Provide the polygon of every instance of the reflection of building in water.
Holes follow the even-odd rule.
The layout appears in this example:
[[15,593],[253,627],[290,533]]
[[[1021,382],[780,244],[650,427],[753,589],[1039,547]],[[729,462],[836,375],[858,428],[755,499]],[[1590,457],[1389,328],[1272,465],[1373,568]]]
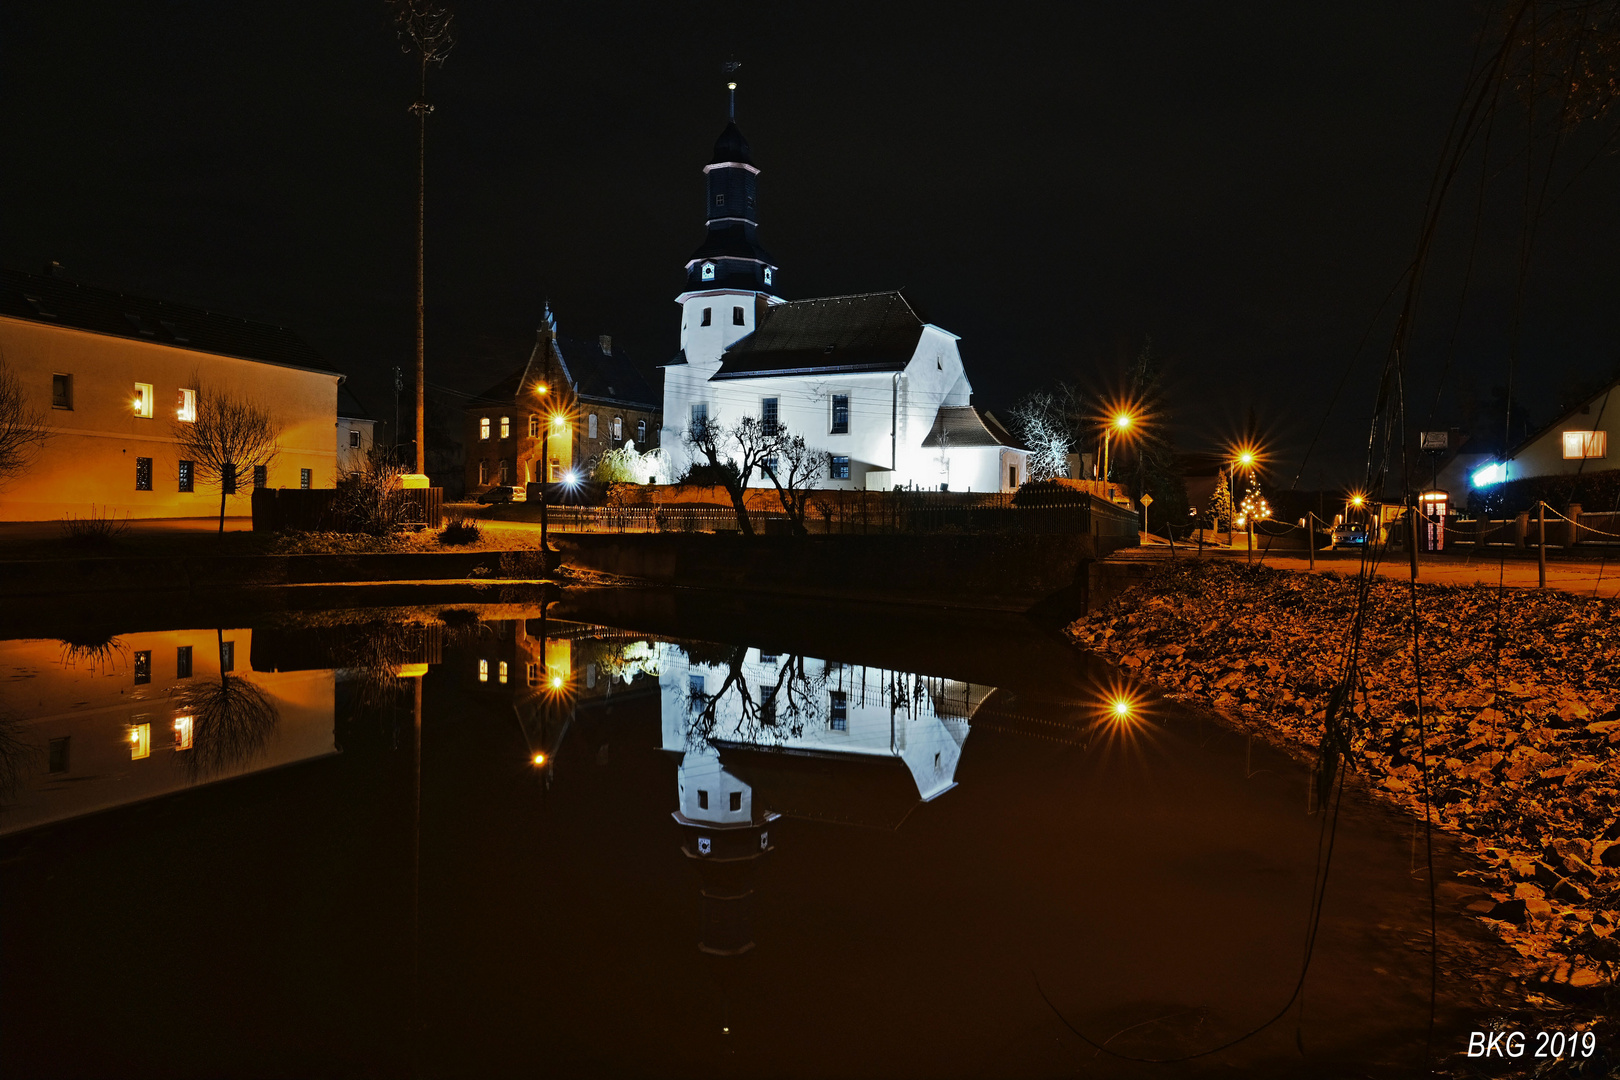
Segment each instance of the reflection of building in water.
[[26,750],[16,791],[3,793],[2,834],[174,792],[201,781],[226,778],[333,753],[334,681],[332,670],[262,672],[251,670],[252,630],[139,632],[99,642],[77,644],[38,639],[0,641],[0,715],[15,725]]
[[683,851],[698,864],[704,886],[700,950],[722,954],[741,953],[753,946],[750,926],[753,865],[772,848],[771,823],[778,816],[895,829],[919,806],[950,790],[972,715],[994,688],[870,667],[731,646],[665,644],[658,648],[664,749],[680,755],[677,822],[683,828]]

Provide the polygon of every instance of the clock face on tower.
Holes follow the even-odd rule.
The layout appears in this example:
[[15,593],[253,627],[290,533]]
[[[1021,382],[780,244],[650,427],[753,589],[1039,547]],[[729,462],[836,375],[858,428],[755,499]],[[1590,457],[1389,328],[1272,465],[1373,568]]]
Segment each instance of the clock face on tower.
[[773,267],[765,266],[763,273],[764,284],[769,285],[773,284]]
[[701,279],[705,281],[714,281],[716,268],[712,262],[705,262],[701,268]]

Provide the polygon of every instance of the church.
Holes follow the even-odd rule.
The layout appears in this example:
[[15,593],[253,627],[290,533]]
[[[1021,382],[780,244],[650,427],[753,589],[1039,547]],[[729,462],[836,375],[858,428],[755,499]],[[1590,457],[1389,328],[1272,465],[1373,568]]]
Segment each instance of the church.
[[991,414],[975,407],[955,335],[925,320],[901,292],[880,292],[789,301],[778,295],[780,269],[758,242],[758,176],[749,145],[733,119],[725,127],[705,168],[707,237],[686,264],[686,288],[676,299],[681,308],[680,352],[665,365],[661,441],[672,476],[679,477],[694,460],[683,438],[694,423],[709,420],[725,426],[752,414],[770,431],[782,428],[828,456],[819,486],[836,489],[912,489],[987,492],[1011,491],[1027,478],[1027,453]]

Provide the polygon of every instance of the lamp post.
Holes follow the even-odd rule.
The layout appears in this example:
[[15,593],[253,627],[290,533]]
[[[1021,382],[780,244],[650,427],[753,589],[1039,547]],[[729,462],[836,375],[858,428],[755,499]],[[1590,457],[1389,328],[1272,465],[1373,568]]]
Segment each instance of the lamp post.
[[1104,427],[1103,453],[1103,472],[1101,478],[1105,484],[1109,478],[1109,459],[1110,437],[1116,430],[1122,435],[1129,430],[1133,423],[1133,418],[1129,413],[1121,411],[1115,415],[1110,423]]
[[[551,417],[547,414],[542,425],[542,443],[540,491],[542,536],[542,567],[549,555],[548,537],[547,498],[546,486],[549,480],[549,436],[551,425]],[[539,383],[534,390],[538,396],[544,399],[550,390],[546,383]]]

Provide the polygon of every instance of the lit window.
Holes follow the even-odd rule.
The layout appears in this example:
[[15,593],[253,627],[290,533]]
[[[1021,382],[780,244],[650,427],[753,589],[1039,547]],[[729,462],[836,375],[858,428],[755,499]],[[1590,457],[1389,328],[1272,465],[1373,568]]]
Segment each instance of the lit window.
[[137,760],[149,757],[151,746],[151,732],[149,723],[139,723],[130,725],[128,740],[130,744],[131,760]]
[[189,460],[179,460],[178,465],[178,491],[183,492],[193,492],[195,479],[194,463]]
[[173,722],[174,736],[174,749],[178,751],[193,749],[194,725],[194,718],[190,716],[177,717]]
[[59,374],[53,374],[52,381],[52,409],[73,410],[73,376],[69,374]]
[[612,436],[614,441],[619,442],[623,440],[623,420],[619,417],[614,417],[612,421]]
[[485,659],[480,659],[478,663],[478,678],[481,683],[487,683],[489,676],[489,662]]
[[510,417],[503,415],[500,419],[500,438],[505,439],[510,438]]
[[302,468],[300,471],[300,488],[304,490],[310,490],[312,483],[312,470],[307,468]]
[[151,683],[152,667],[152,654],[150,650],[139,650],[134,653],[133,678],[134,683],[139,685]]
[[769,436],[773,436],[777,433],[779,409],[779,398],[772,397],[763,399],[761,414],[763,433]]
[[716,269],[715,264],[706,261],[701,268],[701,280],[706,281],[711,281],[715,279],[715,273]]
[[177,414],[178,420],[182,422],[196,422],[196,390],[181,388],[178,393]]
[[528,433],[530,438],[537,438],[541,436],[540,427],[540,419],[538,415],[531,415],[529,419],[529,424]]
[[703,308],[700,325],[705,326],[711,325],[712,308]]
[[832,456],[830,465],[829,478],[836,480],[848,480],[850,476],[850,459],[846,456]]
[[1607,431],[1566,431],[1562,433],[1564,459],[1601,459],[1607,457]]
[[845,691],[830,691],[830,726],[833,731],[847,731],[847,695]]
[[139,417],[152,418],[154,414],[153,388],[151,384],[141,383],[134,383],[134,414]]
[[746,325],[745,309],[740,306],[735,306],[733,310],[733,325]]
[[588,438],[595,439],[598,437],[598,415],[593,413],[588,415],[587,422],[588,434]]
[[491,432],[491,421],[487,416],[480,419],[479,436],[480,440],[489,440]]
[[349,429],[349,444],[350,448],[361,448],[361,432],[357,429]]
[[837,434],[849,433],[849,395],[835,394],[831,397],[832,414],[831,419],[831,434]]
[[498,665],[498,682],[505,685],[508,681],[509,674],[508,663],[502,660]]
[[764,284],[769,285],[773,284],[773,267],[766,266],[763,273]]
[[153,491],[152,483],[153,469],[153,459],[146,457],[136,457],[136,482],[135,486],[137,491]]

